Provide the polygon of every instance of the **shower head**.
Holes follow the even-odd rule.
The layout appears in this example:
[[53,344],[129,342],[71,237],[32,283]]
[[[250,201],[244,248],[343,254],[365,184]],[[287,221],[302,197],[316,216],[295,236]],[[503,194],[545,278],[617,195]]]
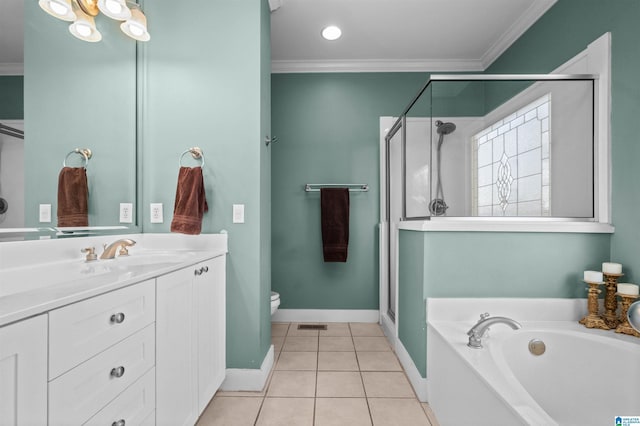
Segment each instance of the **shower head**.
[[438,119],[435,123],[435,124],[437,128],[437,133],[441,135],[447,135],[452,133],[456,130],[456,126],[454,123],[450,122],[443,122],[439,120]]

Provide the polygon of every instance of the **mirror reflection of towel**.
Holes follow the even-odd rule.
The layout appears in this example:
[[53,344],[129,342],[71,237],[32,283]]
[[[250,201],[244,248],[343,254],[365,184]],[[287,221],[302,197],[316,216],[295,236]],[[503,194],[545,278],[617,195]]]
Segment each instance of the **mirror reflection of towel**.
[[325,262],[347,262],[349,234],[349,192],[347,188],[321,188],[321,222],[323,246],[323,256]]
[[88,226],[88,188],[86,170],[84,167],[63,167],[59,174],[58,187],[58,203],[57,207],[58,227],[71,227]]
[[174,213],[170,228],[171,232],[176,232],[185,234],[196,235],[201,233],[202,220],[204,212],[208,211],[208,207],[205,195],[202,167],[180,167],[179,172],[174,209]]

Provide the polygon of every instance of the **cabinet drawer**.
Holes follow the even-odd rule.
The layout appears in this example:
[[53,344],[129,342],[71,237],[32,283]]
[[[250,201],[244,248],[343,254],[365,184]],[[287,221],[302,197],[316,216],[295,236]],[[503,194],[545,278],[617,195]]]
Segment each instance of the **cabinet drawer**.
[[155,405],[155,370],[153,367],[141,378],[119,395],[105,407],[89,420],[85,425],[105,426],[106,425],[138,426],[144,424],[154,411]]
[[145,282],[108,293],[51,311],[49,315],[49,380],[55,378],[84,361],[155,321],[155,283],[153,279]]
[[89,419],[155,365],[155,324],[152,324],[59,377],[49,383],[49,426],[60,425],[74,425],[81,424]]

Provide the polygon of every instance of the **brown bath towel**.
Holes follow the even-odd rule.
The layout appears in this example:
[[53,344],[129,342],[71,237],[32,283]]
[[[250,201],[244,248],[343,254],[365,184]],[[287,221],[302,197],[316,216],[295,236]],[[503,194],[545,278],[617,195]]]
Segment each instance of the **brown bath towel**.
[[208,210],[203,179],[202,167],[180,167],[178,179],[173,217],[170,228],[171,232],[176,232],[186,234],[195,235],[200,234],[201,230],[203,214]]
[[88,226],[88,188],[86,170],[84,167],[63,167],[59,174],[58,189],[58,203],[57,207],[58,227],[73,227]]
[[347,258],[349,235],[349,192],[347,188],[321,188],[321,222],[323,246],[323,254],[325,262],[346,262]]

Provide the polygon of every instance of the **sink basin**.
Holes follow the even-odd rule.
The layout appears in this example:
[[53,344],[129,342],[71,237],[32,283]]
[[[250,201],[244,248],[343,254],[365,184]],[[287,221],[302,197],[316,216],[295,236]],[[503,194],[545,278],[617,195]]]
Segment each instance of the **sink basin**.
[[89,280],[100,277],[106,280],[110,280],[112,275],[114,281],[131,278],[135,276],[150,272],[161,267],[167,267],[186,262],[197,255],[197,251],[167,251],[141,250],[136,252],[132,250],[130,255],[118,257],[111,259],[88,262],[77,260],[36,265],[0,271],[0,297],[36,290],[64,283],[82,280]]
[[104,264],[92,263],[87,263],[76,260],[74,261],[60,262],[21,268],[16,268],[4,271],[0,275],[0,297],[39,289],[50,286],[66,282],[89,278],[114,272],[112,267]]
[[107,262],[113,261],[118,264],[125,265],[148,265],[171,264],[182,263],[189,260],[191,258],[195,257],[196,252],[190,251],[156,251],[148,250],[146,251],[132,252],[127,256],[120,256]]

